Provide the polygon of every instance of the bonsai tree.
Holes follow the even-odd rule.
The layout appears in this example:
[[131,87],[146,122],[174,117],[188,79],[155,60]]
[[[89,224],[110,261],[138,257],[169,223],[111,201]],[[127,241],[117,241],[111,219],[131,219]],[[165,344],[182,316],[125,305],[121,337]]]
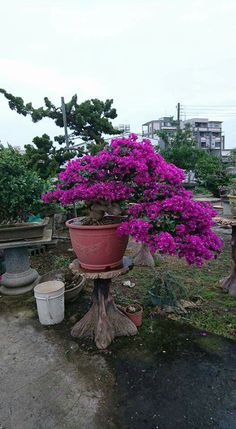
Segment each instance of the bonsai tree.
[[35,172],[27,168],[26,162],[20,154],[11,147],[5,148],[0,145],[0,223],[12,223],[26,221],[30,213],[36,214],[40,206],[40,197],[44,187],[44,183]]
[[28,166],[30,170],[36,171],[39,176],[44,180],[53,177],[58,174],[60,170],[60,166],[70,159],[76,156],[79,156],[82,151],[70,151],[62,147],[58,149],[55,144],[46,133],[39,137],[34,137],[33,141],[33,145],[29,144],[25,145],[25,158]]
[[113,138],[110,146],[95,155],[86,155],[81,158],[69,161],[64,171],[59,174],[59,182],[56,189],[43,195],[43,200],[48,203],[52,201],[58,201],[63,205],[74,203],[78,201],[85,201],[89,210],[89,216],[83,220],[84,224],[97,224],[107,222],[105,215],[110,214],[120,215],[126,207],[128,216],[121,223],[117,233],[123,235],[130,235],[138,242],[143,243],[153,255],[157,250],[164,254],[175,255],[185,258],[189,264],[195,263],[200,267],[204,260],[212,259],[223,244],[211,228],[214,223],[213,218],[216,214],[209,204],[194,201],[191,193],[183,188],[184,171],[165,161],[163,157],[155,151],[149,140],[145,139],[139,142],[136,135],[132,134],[127,138],[123,137]]
[[[120,133],[113,126],[111,121],[117,117],[116,109],[113,106],[113,99],[107,99],[104,101],[97,99],[86,100],[79,104],[76,93],[65,105],[65,110],[69,135],[69,143],[70,149],[74,147],[75,139],[79,138],[84,142],[88,143],[88,150],[94,153],[98,151],[106,145],[104,135],[116,135]],[[33,107],[31,102],[27,103],[20,97],[7,92],[5,89],[0,89],[0,93],[7,99],[10,109],[24,116],[30,116],[34,124],[45,118],[51,119],[59,128],[63,128],[64,124],[61,106],[56,106],[46,96],[44,99],[44,105],[38,108]],[[61,147],[58,151],[56,146],[52,148],[54,153],[50,152],[50,156],[56,155],[56,161],[65,155],[65,160],[69,159],[68,148],[65,147],[65,139],[64,135],[54,136],[54,140],[58,142]],[[38,156],[42,155],[42,143],[48,146],[50,142],[45,140],[43,135],[44,140],[41,138],[40,146],[38,146],[39,141],[33,141],[36,147],[34,152],[38,150]],[[77,149],[77,155],[80,155],[81,149]]]

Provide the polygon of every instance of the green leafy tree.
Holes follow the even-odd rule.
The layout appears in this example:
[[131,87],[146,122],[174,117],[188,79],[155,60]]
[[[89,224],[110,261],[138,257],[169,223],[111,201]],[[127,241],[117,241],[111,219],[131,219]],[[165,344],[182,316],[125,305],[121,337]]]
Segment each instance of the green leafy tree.
[[[111,120],[117,117],[116,109],[112,107],[113,101],[112,99],[108,99],[104,102],[96,98],[95,99],[87,100],[79,104],[77,99],[77,95],[74,95],[69,102],[65,104],[65,108],[68,128],[71,132],[69,136],[70,138],[70,144],[73,145],[74,139],[78,137],[84,141],[100,145],[105,145],[104,134],[111,135],[118,134],[117,130],[113,128]],[[11,109],[24,116],[30,116],[33,122],[37,122],[45,118],[51,118],[58,127],[63,128],[64,125],[61,107],[56,107],[46,96],[44,99],[44,105],[38,108],[34,108],[31,102],[26,104],[21,97],[16,97],[9,93],[4,89],[0,89],[0,93],[2,93],[8,101],[9,106]],[[64,136],[60,135],[55,138],[60,144],[65,143]]]
[[195,142],[192,138],[190,129],[180,129],[178,126],[176,132],[170,134],[166,131],[158,131],[157,134],[163,141],[165,144],[165,149],[161,150],[161,153],[166,160],[167,161],[172,163],[188,172],[195,169],[196,164],[198,160],[201,155],[201,151],[195,147]]
[[41,206],[41,195],[44,190],[44,183],[37,174],[36,172],[28,168],[25,159],[16,151],[12,147],[5,148],[0,145],[0,223],[4,223],[26,220],[30,213],[37,214],[40,206]]
[[47,134],[44,134],[40,137],[36,136],[33,140],[33,145],[31,144],[25,145],[26,152],[24,156],[29,167],[37,172],[41,178],[46,179],[56,175],[60,170],[60,166],[64,164],[68,160],[79,154],[78,151],[69,151],[65,148],[57,148],[54,143]]
[[222,162],[220,158],[215,156],[211,155],[204,151],[202,151],[201,158],[200,156],[196,164],[195,169],[196,176],[201,183],[216,197],[220,196],[219,188],[221,187],[228,186],[230,182],[231,178],[227,172],[225,166]]
[[228,159],[228,165],[234,167],[236,167],[236,148],[232,148],[234,149],[231,149],[229,158]]
[[200,183],[208,189],[215,196],[219,197],[219,187],[228,185],[230,181],[230,177],[226,170],[224,165],[219,157],[216,157],[203,150],[196,148],[196,144],[192,136],[190,128],[184,129],[177,128],[175,133],[169,134],[165,131],[158,131],[157,134],[164,141],[166,149],[160,151],[161,153],[167,161],[172,163],[188,172],[191,170],[195,172],[196,177]]

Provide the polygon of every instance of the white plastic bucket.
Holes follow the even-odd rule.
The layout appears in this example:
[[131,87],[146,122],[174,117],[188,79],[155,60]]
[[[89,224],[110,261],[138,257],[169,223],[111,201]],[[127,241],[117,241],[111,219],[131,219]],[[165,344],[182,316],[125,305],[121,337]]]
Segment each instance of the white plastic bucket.
[[34,295],[36,299],[39,320],[42,325],[53,325],[61,322],[64,318],[64,295],[65,287],[63,281],[48,281],[43,283],[38,284],[34,289]]

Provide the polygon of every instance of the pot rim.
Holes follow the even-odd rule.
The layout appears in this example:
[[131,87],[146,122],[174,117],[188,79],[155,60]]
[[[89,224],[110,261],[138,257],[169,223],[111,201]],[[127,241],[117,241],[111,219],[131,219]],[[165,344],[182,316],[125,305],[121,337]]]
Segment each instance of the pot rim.
[[72,229],[86,229],[90,230],[105,229],[112,229],[116,228],[121,225],[122,221],[118,223],[109,224],[103,225],[87,225],[73,224],[73,220],[74,221],[82,218],[78,217],[76,218],[70,219],[66,221],[66,226]]
[[[130,304],[125,307],[125,312],[129,314],[136,314],[142,312],[143,312],[143,307],[142,305],[138,303],[133,303],[135,304]],[[133,312],[128,311],[128,307],[129,307],[132,306],[136,307],[137,311]]]
[[86,278],[82,275],[80,275],[81,279],[81,280],[77,285],[72,288],[68,289],[67,290],[65,286],[65,294],[70,294],[68,293],[76,290],[80,287],[84,285],[86,281]]

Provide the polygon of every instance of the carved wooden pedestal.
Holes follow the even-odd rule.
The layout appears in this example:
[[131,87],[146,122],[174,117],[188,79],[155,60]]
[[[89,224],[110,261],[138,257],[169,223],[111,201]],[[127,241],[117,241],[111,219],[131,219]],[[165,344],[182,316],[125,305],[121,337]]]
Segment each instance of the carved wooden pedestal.
[[73,261],[70,267],[72,271],[82,274],[88,279],[94,280],[94,288],[92,296],[92,304],[90,309],[80,321],[76,323],[72,329],[71,334],[74,338],[83,337],[89,337],[94,338],[97,348],[102,349],[106,349],[115,337],[120,336],[131,336],[137,334],[137,329],[133,322],[116,306],[110,291],[111,279],[119,276],[128,272],[131,266],[129,258],[123,257],[123,267],[109,271],[99,272],[86,271],[80,267],[78,260]]

